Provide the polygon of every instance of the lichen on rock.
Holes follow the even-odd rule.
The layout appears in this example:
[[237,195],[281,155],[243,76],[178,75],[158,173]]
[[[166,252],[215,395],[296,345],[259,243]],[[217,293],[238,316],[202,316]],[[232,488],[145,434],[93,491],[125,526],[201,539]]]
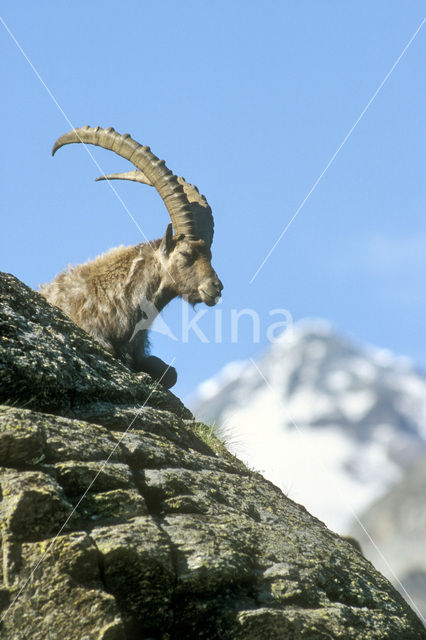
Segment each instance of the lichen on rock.
[[135,376],[37,294],[11,276],[0,276],[0,466],[1,512],[0,638],[14,639],[157,640],[300,640],[334,639],[351,640],[419,640],[426,637],[422,623],[386,579],[349,542],[339,537],[269,482],[211,442],[176,397],[154,385],[147,375]]

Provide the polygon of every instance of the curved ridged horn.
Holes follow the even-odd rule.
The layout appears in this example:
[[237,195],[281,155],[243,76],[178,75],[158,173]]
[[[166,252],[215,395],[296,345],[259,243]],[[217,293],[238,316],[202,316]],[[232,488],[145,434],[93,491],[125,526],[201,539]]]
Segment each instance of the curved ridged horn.
[[178,182],[182,185],[184,192],[187,197],[191,210],[195,234],[199,239],[203,239],[207,247],[210,248],[212,244],[214,232],[214,220],[211,208],[210,207],[205,196],[199,193],[197,187],[189,183],[187,183],[183,177],[178,177]]
[[[197,238],[203,239],[207,247],[210,248],[213,240],[214,228],[214,221],[211,209],[204,195],[200,194],[196,186],[186,182],[183,177],[178,177],[177,180],[181,184],[188,201],[192,215],[192,220],[194,227],[194,232]],[[128,172],[111,174],[98,177],[95,181],[120,179],[143,183],[153,186],[147,177],[139,170],[134,170]]]
[[98,127],[85,126],[74,130],[61,136],[55,143],[52,150],[52,155],[65,144],[78,143],[92,144],[112,151],[133,163],[135,167],[145,175],[151,184],[155,187],[162,199],[169,213],[176,235],[184,234],[189,240],[196,240],[200,238],[196,235],[195,225],[193,221],[191,208],[183,189],[176,176],[166,167],[165,162],[154,155],[148,146],[143,146],[131,138],[129,134],[121,135],[112,128],[103,129]]
[[119,180],[117,179],[125,180],[129,180],[153,186],[152,182],[138,169],[132,171],[120,173],[116,173],[105,175],[100,176],[95,179],[95,181],[110,180]]

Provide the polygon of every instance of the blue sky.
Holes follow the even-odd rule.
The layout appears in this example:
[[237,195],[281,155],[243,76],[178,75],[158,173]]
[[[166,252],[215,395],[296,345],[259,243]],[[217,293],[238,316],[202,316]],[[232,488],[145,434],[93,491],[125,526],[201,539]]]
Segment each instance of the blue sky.
[[[139,243],[143,237],[106,183],[94,183],[99,172],[81,144],[65,148],[52,159],[49,152],[55,139],[75,125],[112,126],[121,133],[128,132],[163,158],[174,172],[195,183],[208,199],[215,213],[214,265],[225,286],[221,307],[206,310],[198,325],[210,341],[203,344],[193,332],[188,345],[153,332],[153,352],[174,363],[180,375],[175,391],[183,397],[229,361],[258,354],[265,346],[270,309],[286,308],[294,319],[322,317],[361,342],[372,343],[409,356],[426,369],[426,245],[424,136],[426,24],[417,36],[252,284],[252,277],[424,18],[425,2],[365,2],[315,1],[254,3],[250,1],[216,2],[81,2],[2,3],[1,18],[13,34],[61,108],[62,113],[4,27],[0,24],[2,96],[0,111],[2,126],[2,231],[0,239],[0,269],[11,272],[33,287],[50,279],[67,265],[82,262],[113,246]],[[168,215],[157,193],[145,186],[129,183],[113,184],[148,238],[163,235]],[[261,319],[260,342],[253,344],[249,319],[241,319],[238,343],[231,340],[231,310],[254,309]],[[126,162],[112,153],[90,148],[105,172],[126,170]],[[176,336],[180,337],[182,308],[176,300],[164,311],[164,320]],[[213,338],[219,312],[222,316],[223,338],[219,345]]]

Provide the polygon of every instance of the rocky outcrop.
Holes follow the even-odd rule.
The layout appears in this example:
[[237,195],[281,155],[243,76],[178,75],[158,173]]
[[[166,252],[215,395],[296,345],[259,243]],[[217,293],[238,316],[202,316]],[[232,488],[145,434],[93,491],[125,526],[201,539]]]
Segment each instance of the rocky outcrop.
[[1,537],[0,637],[10,639],[179,640],[202,638],[210,640],[356,639],[405,640],[426,638],[421,622],[386,579],[352,545],[330,531],[303,508],[285,497],[278,489],[228,454],[204,425],[200,425],[172,394],[154,386],[147,375],[134,376],[42,298],[9,275],[0,277],[0,437]]

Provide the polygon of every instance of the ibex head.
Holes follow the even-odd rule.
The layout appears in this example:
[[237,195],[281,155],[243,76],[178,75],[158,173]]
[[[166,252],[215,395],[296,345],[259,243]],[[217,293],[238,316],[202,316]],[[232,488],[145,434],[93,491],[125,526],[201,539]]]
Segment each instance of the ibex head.
[[86,126],[79,129],[75,129],[59,138],[52,149],[52,156],[63,145],[71,143],[87,143],[111,150],[133,163],[137,170],[101,176],[97,180],[111,180],[118,179],[135,181],[155,187],[162,199],[169,213],[172,223],[168,225],[165,235],[160,242],[153,243],[160,261],[170,281],[168,285],[175,295],[183,297],[193,304],[200,302],[212,306],[218,302],[223,286],[211,264],[211,247],[214,230],[214,223],[211,209],[205,197],[199,193],[197,188],[171,172],[162,161],[153,154],[149,147],[140,145],[127,134],[120,135],[112,128],[103,129]]
[[169,281],[169,287],[175,290],[177,295],[184,298],[192,304],[202,302],[210,306],[215,305],[220,298],[223,286],[211,264],[211,252],[203,239],[195,240],[189,240],[183,235],[173,238],[172,224],[169,224],[159,246],[159,253],[163,261],[164,279]]

